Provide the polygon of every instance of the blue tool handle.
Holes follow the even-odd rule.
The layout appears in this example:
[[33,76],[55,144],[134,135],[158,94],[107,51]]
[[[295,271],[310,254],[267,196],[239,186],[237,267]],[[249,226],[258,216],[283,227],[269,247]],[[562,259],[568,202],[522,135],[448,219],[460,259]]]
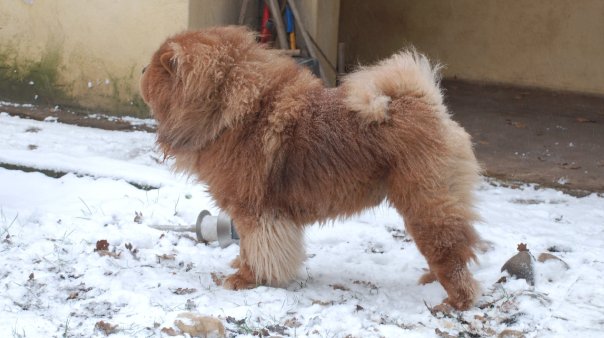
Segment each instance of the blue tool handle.
[[290,33],[294,32],[294,18],[293,13],[290,8],[288,4],[285,9],[286,33]]

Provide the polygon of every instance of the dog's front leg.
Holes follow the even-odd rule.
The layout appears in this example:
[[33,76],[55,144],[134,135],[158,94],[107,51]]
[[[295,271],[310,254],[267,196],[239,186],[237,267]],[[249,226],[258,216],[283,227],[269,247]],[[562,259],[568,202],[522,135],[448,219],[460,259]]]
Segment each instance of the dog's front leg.
[[234,219],[240,239],[240,255],[231,265],[238,270],[233,274],[227,277],[224,284],[225,288],[234,290],[250,288],[260,285],[283,286],[295,278],[301,265],[305,258],[303,238],[303,228],[285,219],[264,215],[258,218],[250,217]]

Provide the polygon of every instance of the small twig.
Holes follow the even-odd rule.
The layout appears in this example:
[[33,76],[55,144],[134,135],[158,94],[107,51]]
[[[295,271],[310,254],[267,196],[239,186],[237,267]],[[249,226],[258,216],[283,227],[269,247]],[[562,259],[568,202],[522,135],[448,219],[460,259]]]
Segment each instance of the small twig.
[[180,195],[179,195],[175,204],[174,209],[174,215],[177,215],[178,213],[178,211],[177,210],[180,198]]
[[487,303],[481,304],[477,306],[480,309],[484,309],[490,307],[494,305],[505,298],[505,296],[503,296],[493,301]]
[[430,307],[425,300],[423,301],[426,307],[429,311],[433,317],[438,318],[437,316],[437,312]]
[[[0,235],[0,236],[4,236],[5,234],[9,234],[9,230],[11,229],[13,225],[16,221],[19,215],[18,213],[17,213],[11,222],[6,227],[6,225],[2,228],[3,232]],[[5,216],[2,210],[2,219],[3,223],[7,223],[6,222]]]
[[148,227],[158,230],[164,231],[181,232],[195,232],[197,226],[193,225],[158,225],[150,224],[152,225],[148,225]]

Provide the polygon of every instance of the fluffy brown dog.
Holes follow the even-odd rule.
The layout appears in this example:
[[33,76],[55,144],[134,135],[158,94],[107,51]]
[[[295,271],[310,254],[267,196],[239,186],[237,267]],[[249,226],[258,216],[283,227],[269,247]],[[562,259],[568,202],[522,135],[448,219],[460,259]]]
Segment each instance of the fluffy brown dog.
[[421,281],[438,280],[446,289],[449,303],[459,309],[468,309],[477,297],[478,287],[467,267],[468,261],[474,258],[473,248],[479,238],[470,224],[477,218],[472,209],[472,194],[479,170],[468,135],[448,114],[439,88],[436,72],[425,57],[413,51],[401,52],[374,66],[362,69],[346,77],[341,87],[328,89],[306,69],[299,66],[289,57],[256,43],[254,34],[244,28],[231,26],[182,33],[167,39],[153,56],[141,80],[142,95],[158,122],[157,141],[166,156],[175,157],[176,169],[193,174],[206,183],[218,206],[232,216],[240,236],[240,255],[232,264],[238,271],[226,279],[224,286],[233,289],[248,288],[259,284],[282,285],[294,279],[305,258],[303,231],[305,225],[356,214],[387,199],[404,217],[406,227],[430,265],[430,271]]

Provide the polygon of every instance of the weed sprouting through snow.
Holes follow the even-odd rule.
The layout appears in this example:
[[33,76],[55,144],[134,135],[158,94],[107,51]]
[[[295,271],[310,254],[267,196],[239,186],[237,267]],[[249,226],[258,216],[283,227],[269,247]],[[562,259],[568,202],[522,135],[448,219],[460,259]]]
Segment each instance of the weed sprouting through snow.
[[14,218],[9,222],[7,222],[7,218],[3,210],[4,209],[0,209],[0,218],[2,222],[2,225],[0,235],[0,239],[4,239],[7,235],[10,235],[9,231],[15,223],[17,221],[19,214],[15,214]]
[[81,209],[81,211],[84,216],[83,218],[85,219],[89,219],[93,216],[93,212],[92,211],[86,202],[80,197],[78,197],[79,199],[85,207],[86,209],[87,210]]

